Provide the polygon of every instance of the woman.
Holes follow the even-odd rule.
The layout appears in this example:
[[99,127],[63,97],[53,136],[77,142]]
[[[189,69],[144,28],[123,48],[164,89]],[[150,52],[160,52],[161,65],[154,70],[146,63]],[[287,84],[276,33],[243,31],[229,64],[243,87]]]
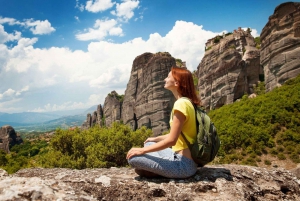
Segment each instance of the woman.
[[[135,168],[137,174],[148,177],[158,176],[162,176],[170,178],[186,178],[194,175],[197,170],[197,164],[192,160],[191,153],[181,133],[183,133],[189,142],[193,143],[196,137],[196,125],[195,112],[193,104],[200,105],[200,101],[196,94],[193,82],[193,78],[191,72],[183,68],[173,67],[165,80],[165,84],[164,87],[172,92],[176,99],[171,113],[170,124],[171,129],[169,134],[156,137],[151,137],[146,140],[143,148],[134,148],[130,149],[127,155],[127,159],[130,165]],[[181,98],[186,96],[188,99]]]

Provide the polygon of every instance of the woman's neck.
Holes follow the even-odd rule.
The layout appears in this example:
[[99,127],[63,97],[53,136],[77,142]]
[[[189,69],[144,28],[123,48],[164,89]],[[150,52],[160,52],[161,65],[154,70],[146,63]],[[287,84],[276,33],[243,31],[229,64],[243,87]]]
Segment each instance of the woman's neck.
[[177,91],[172,91],[173,94],[176,100],[182,97],[182,95],[176,90]]

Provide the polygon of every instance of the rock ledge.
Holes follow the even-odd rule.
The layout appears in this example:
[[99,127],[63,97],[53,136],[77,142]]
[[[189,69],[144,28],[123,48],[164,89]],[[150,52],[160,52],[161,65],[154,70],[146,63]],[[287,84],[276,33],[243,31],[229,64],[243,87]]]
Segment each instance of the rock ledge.
[[300,181],[289,171],[282,169],[268,169],[250,166],[230,165],[218,165],[199,168],[196,174],[192,177],[184,180],[164,179],[148,179],[137,176],[131,168],[90,169],[79,170],[75,170],[59,168],[49,169],[44,168],[24,169],[12,175],[8,175],[4,170],[0,170],[0,200],[107,200],[191,200],[223,201],[234,200],[291,200],[295,201],[300,200]]

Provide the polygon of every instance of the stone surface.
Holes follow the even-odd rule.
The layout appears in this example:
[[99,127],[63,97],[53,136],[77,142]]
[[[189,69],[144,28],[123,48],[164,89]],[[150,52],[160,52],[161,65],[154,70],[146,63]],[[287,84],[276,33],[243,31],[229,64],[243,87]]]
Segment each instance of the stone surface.
[[9,147],[9,145],[13,146],[13,145],[22,143],[23,141],[21,137],[15,132],[14,128],[8,125],[7,125],[0,127],[0,149],[4,150],[7,154],[8,153],[10,152]]
[[193,201],[231,201],[235,200],[244,201],[253,201],[251,200],[264,201],[272,200],[281,201],[295,201],[300,200],[300,193],[299,189],[300,181],[289,171],[282,169],[267,169],[249,166],[229,165],[221,165],[217,166],[210,166],[199,168],[196,174],[191,178],[179,180],[162,178],[158,179],[147,179],[136,175],[132,169],[128,168],[92,169],[76,170],[56,168],[57,169],[44,169],[40,168],[30,169],[23,169],[12,175],[9,175],[4,171],[0,169],[0,200],[104,200],[108,201],[121,200],[167,200],[180,201],[184,200]]
[[300,74],[300,3],[289,2],[278,5],[275,9],[274,14],[269,17],[269,20],[263,29],[261,35],[261,64],[264,68],[266,91],[270,91],[276,87],[282,85],[286,81],[291,78],[293,78]]
[[169,129],[169,123],[170,113],[174,103],[174,97],[172,93],[164,88],[164,80],[167,76],[172,66],[177,64],[175,60],[169,53],[166,52],[162,53],[158,53],[154,54],[150,53],[145,53],[135,58],[133,62],[130,78],[125,93],[122,108],[122,119],[124,124],[130,125],[132,129],[141,128],[139,127],[145,126],[149,128],[152,128],[154,135],[158,135]]
[[121,113],[122,105],[123,101],[121,96],[115,91],[112,91],[110,94],[109,93],[105,99],[103,110],[104,110],[105,124],[106,126],[110,126],[113,122],[116,122],[121,120]]
[[206,48],[207,50],[197,69],[198,87],[200,93],[200,97],[205,108],[209,110],[218,108],[226,104],[230,104],[239,99],[246,93],[251,95],[254,91],[254,86],[258,83],[259,79],[263,74],[263,70],[260,65],[260,52],[256,47],[254,39],[249,31],[245,31],[240,28],[236,29],[232,34],[223,36],[217,44],[213,42],[217,38],[210,39],[206,44]]
[[297,167],[290,170],[294,175],[295,173],[295,175],[299,180],[300,178],[300,164],[298,164]]

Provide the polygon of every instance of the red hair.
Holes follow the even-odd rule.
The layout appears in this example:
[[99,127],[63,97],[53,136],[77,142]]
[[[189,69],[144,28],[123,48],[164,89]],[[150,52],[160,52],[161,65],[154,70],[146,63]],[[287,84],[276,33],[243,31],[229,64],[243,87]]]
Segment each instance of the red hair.
[[201,102],[199,98],[197,97],[195,87],[194,85],[192,73],[188,70],[184,68],[174,67],[171,68],[172,76],[174,77],[175,81],[177,81],[179,85],[178,91],[183,97],[187,97],[188,98],[196,105],[201,105]]

